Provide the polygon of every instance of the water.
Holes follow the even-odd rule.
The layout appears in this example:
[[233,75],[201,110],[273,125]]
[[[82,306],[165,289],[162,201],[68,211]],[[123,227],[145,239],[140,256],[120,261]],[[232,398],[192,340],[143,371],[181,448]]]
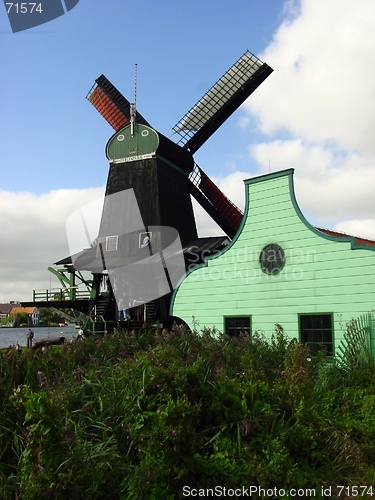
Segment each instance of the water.
[[[77,337],[78,331],[72,326],[68,326],[66,327],[38,327],[32,328],[34,335],[34,342],[50,338],[53,339],[62,337],[66,337],[67,341]],[[0,348],[4,348],[18,344],[21,346],[27,346],[27,336],[28,328],[4,328],[4,327],[0,329]]]

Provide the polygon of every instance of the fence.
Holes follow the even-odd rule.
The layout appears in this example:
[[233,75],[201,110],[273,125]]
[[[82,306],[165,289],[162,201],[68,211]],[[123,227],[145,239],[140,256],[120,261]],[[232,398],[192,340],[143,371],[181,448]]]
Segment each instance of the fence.
[[90,294],[89,290],[85,289],[80,289],[77,287],[68,287],[64,288],[42,289],[33,291],[33,302],[44,301],[62,301],[67,300],[86,299],[90,298]]

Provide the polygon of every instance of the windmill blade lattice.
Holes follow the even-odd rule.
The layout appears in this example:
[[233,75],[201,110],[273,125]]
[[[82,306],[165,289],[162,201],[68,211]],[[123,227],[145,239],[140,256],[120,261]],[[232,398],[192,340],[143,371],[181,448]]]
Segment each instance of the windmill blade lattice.
[[231,239],[234,237],[241,223],[243,215],[242,211],[229,199],[224,194],[203,171],[196,163],[194,169],[189,176],[189,189],[191,194],[212,218]]
[[229,117],[256,89],[274,70],[267,65],[247,50],[231,67],[209,90],[173,128],[174,132],[178,133],[181,137],[178,144],[189,150],[193,155],[207,140]]
[[[86,97],[97,110],[116,131],[117,131],[124,127],[130,123],[130,103],[116,88],[104,75],[101,75],[90,90]],[[137,112],[136,118],[136,122],[144,125],[149,125],[147,121]]]

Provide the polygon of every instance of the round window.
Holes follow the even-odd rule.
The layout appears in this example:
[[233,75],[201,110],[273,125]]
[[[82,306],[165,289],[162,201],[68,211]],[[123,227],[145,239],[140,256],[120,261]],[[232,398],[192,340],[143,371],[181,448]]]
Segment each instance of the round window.
[[274,275],[279,273],[283,267],[285,263],[285,254],[283,250],[279,245],[275,244],[269,244],[262,249],[259,260],[262,271],[270,275]]

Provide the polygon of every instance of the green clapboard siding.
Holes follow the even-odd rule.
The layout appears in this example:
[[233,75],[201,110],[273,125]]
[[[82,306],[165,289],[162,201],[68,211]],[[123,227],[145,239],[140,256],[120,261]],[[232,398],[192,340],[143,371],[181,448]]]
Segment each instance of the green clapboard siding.
[[[276,323],[281,324],[289,336],[299,336],[299,314],[332,313],[334,318],[334,342],[337,347],[342,339],[346,322],[375,308],[375,247],[355,245],[355,238],[347,237],[341,238],[329,236],[310,225],[302,214],[295,199],[293,183],[293,169],[283,171],[246,180],[246,208],[241,227],[231,244],[221,253],[207,259],[205,263],[189,272],[174,294],[171,305],[171,314],[184,320],[189,326],[214,327],[223,332],[225,316],[251,316],[252,330],[261,330],[268,336],[272,335]],[[275,243],[281,246],[286,256],[285,264],[279,274],[272,276],[266,274],[260,269],[259,258],[260,252],[266,245]]]

